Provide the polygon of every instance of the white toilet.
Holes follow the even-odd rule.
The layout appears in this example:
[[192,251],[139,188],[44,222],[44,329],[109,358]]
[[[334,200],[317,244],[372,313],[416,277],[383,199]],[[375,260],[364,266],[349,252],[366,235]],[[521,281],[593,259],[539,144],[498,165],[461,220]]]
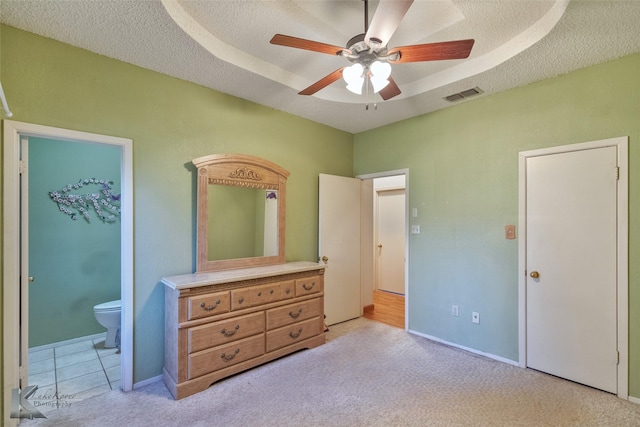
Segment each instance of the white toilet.
[[121,300],[116,300],[107,302],[93,306],[94,314],[96,319],[101,325],[107,329],[107,333],[104,346],[106,348],[119,347],[120,343],[121,308]]

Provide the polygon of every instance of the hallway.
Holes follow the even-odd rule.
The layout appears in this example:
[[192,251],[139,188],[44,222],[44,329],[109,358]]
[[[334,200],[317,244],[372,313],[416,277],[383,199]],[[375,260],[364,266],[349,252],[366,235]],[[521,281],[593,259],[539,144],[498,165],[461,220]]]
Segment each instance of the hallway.
[[374,291],[373,300],[373,306],[365,307],[363,317],[403,329],[405,328],[405,299],[404,295],[383,291]]

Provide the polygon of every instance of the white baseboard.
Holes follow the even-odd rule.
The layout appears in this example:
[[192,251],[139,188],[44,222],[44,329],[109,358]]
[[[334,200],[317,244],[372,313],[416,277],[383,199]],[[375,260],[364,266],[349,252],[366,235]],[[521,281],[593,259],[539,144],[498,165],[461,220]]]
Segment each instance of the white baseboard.
[[631,396],[628,396],[628,401],[632,403],[639,404],[640,404],[640,398],[635,397]]
[[29,350],[31,352],[35,352],[61,346],[72,344],[79,342],[96,339],[103,338],[106,336],[106,331],[101,333],[95,334],[87,336],[75,338],[67,340],[44,345],[35,347],[30,347]]
[[425,334],[412,330],[408,329],[407,332],[411,333],[442,344],[453,347],[475,354],[495,360],[500,362],[519,367],[519,362],[515,361],[491,354],[487,353],[471,348],[459,345],[459,344],[449,342],[445,340]]
[[160,381],[162,381],[163,377],[162,375],[158,375],[158,376],[147,379],[133,384],[133,389],[137,389],[154,383]]

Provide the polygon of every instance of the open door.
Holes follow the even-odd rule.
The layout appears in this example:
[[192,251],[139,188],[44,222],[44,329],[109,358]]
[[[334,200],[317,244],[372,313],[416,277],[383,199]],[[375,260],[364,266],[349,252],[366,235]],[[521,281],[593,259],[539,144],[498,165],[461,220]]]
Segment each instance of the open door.
[[360,195],[361,180],[354,178],[319,174],[319,260],[327,265],[325,272],[325,311],[327,324],[331,325],[361,316],[360,275]]

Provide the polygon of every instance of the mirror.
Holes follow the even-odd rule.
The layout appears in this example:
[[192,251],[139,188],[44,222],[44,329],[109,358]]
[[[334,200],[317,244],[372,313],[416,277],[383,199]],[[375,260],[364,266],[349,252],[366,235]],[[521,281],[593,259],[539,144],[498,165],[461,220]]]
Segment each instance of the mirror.
[[196,272],[216,271],[237,268],[284,263],[285,207],[285,194],[286,182],[289,172],[275,164],[255,156],[226,154],[207,156],[192,160],[198,171],[197,187],[197,253]]
[[276,256],[278,252],[277,190],[267,190],[210,184],[208,191],[208,261],[265,256]]

